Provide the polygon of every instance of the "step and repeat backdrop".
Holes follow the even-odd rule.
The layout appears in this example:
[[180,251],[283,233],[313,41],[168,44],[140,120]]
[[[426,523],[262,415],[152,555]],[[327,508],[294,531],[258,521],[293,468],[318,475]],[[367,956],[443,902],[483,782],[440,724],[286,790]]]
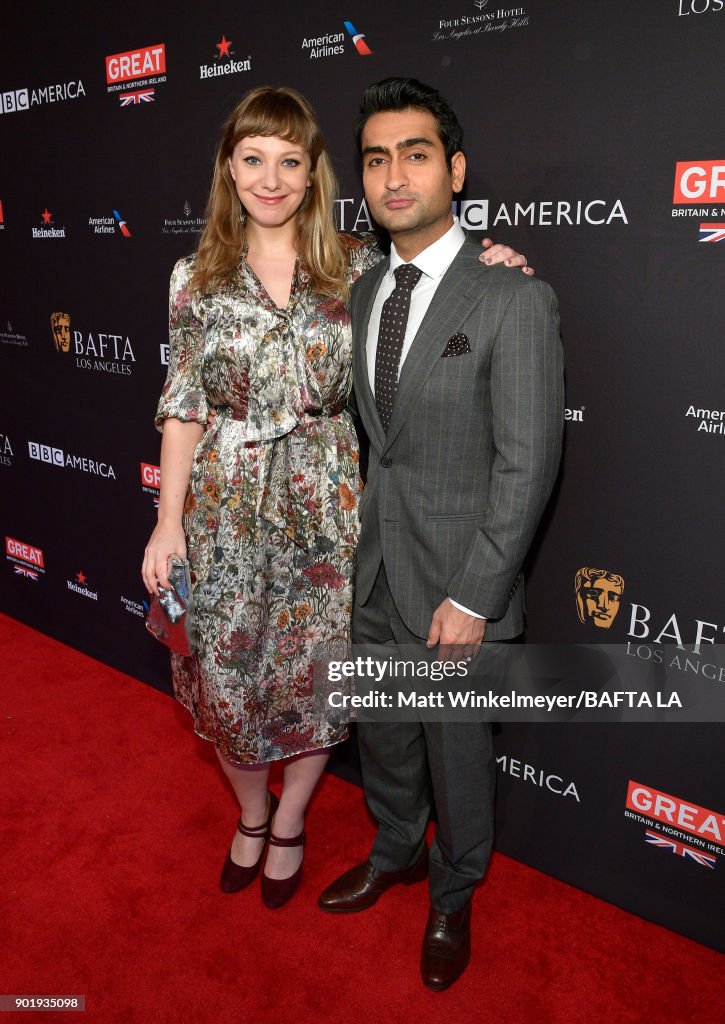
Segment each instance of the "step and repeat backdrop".
[[[262,83],[293,85],[306,94],[318,111],[340,179],[339,222],[345,230],[370,230],[351,130],[363,86],[391,74],[413,75],[438,87],[456,106],[465,129],[469,176],[456,210],[466,228],[518,247],[559,294],[567,371],[565,454],[559,483],[532,555],[528,586],[528,639],[540,643],[612,642],[655,667],[673,652],[683,688],[694,678],[725,686],[714,652],[725,639],[723,544],[725,421],[722,302],[725,260],[725,142],[722,131],[723,0],[523,0],[523,6],[502,7],[499,0],[420,0],[413,18],[407,5],[314,3],[256,9],[227,2],[129,5],[112,13],[87,0],[56,7],[22,4],[0,40],[0,347],[1,608],[5,613],[163,690],[170,690],[166,651],[143,630],[146,597],[138,570],[157,504],[159,439],[152,420],[167,366],[167,287],[172,264],[197,245],[220,124],[244,91]],[[725,807],[721,725],[673,724],[664,710],[658,723],[504,724],[499,729],[498,849],[709,945],[722,946]],[[354,750],[347,750],[337,767],[354,773]],[[583,659],[582,686],[597,666]]]

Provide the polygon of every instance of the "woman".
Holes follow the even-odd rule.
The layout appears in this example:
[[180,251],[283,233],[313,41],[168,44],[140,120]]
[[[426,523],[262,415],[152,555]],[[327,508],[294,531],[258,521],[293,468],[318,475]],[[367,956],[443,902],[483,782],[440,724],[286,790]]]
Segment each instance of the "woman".
[[[206,226],[197,253],[176,263],[170,285],[170,366],[156,416],[162,436],[159,519],[145,552],[142,577],[150,593],[167,584],[167,559],[173,553],[189,556],[199,637],[195,656],[172,656],[175,695],[194,716],[196,733],[214,743],[222,767],[238,798],[242,814],[220,881],[224,892],[239,891],[255,879],[268,843],[261,893],[268,907],[280,907],[292,896],[300,881],[305,808],[326,764],[329,747],[347,738],[346,725],[313,692],[313,661],[349,639],[354,548],[357,534],[358,456],[354,427],[345,406],[351,383],[351,334],[346,302],[352,282],[380,258],[373,242],[337,233],[333,225],[334,177],[315,116],[304,98],[292,89],[261,87],[247,94],[227,120],[217,153]],[[286,761],[280,801],[268,791],[269,766],[275,760]],[[514,256],[499,246],[493,260]]]

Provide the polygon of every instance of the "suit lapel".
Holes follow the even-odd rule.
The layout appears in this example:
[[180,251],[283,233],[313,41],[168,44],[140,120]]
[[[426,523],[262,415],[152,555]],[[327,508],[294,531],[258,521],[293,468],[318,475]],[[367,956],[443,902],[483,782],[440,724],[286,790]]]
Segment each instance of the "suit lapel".
[[378,447],[382,448],[385,440],[385,434],[370,385],[367,363],[367,335],[369,321],[376,294],[383,278],[389,267],[389,259],[381,261],[354,285],[355,297],[352,316],[353,344],[353,380],[358,408],[369,436],[375,435]]
[[428,377],[441,357],[447,341],[471,311],[482,299],[488,284],[486,277],[487,268],[478,259],[481,250],[474,242],[467,240],[441,280],[402,367],[390,424],[385,441],[385,449],[391,446],[414,407],[418,395]]

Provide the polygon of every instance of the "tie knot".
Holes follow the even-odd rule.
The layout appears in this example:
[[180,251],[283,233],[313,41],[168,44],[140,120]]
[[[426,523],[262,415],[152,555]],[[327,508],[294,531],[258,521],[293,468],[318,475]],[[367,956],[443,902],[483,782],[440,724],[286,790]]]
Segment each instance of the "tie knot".
[[422,271],[412,263],[408,263],[399,265],[394,271],[397,287],[412,291],[422,275]]

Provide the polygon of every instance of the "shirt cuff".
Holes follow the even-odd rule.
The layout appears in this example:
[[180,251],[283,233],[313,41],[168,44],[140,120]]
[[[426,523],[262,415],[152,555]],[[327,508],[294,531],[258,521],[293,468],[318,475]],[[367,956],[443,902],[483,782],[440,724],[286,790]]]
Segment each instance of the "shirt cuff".
[[467,608],[454,600],[448,596],[448,599],[453,606],[459,610],[475,618],[487,621],[486,616],[480,614]]

